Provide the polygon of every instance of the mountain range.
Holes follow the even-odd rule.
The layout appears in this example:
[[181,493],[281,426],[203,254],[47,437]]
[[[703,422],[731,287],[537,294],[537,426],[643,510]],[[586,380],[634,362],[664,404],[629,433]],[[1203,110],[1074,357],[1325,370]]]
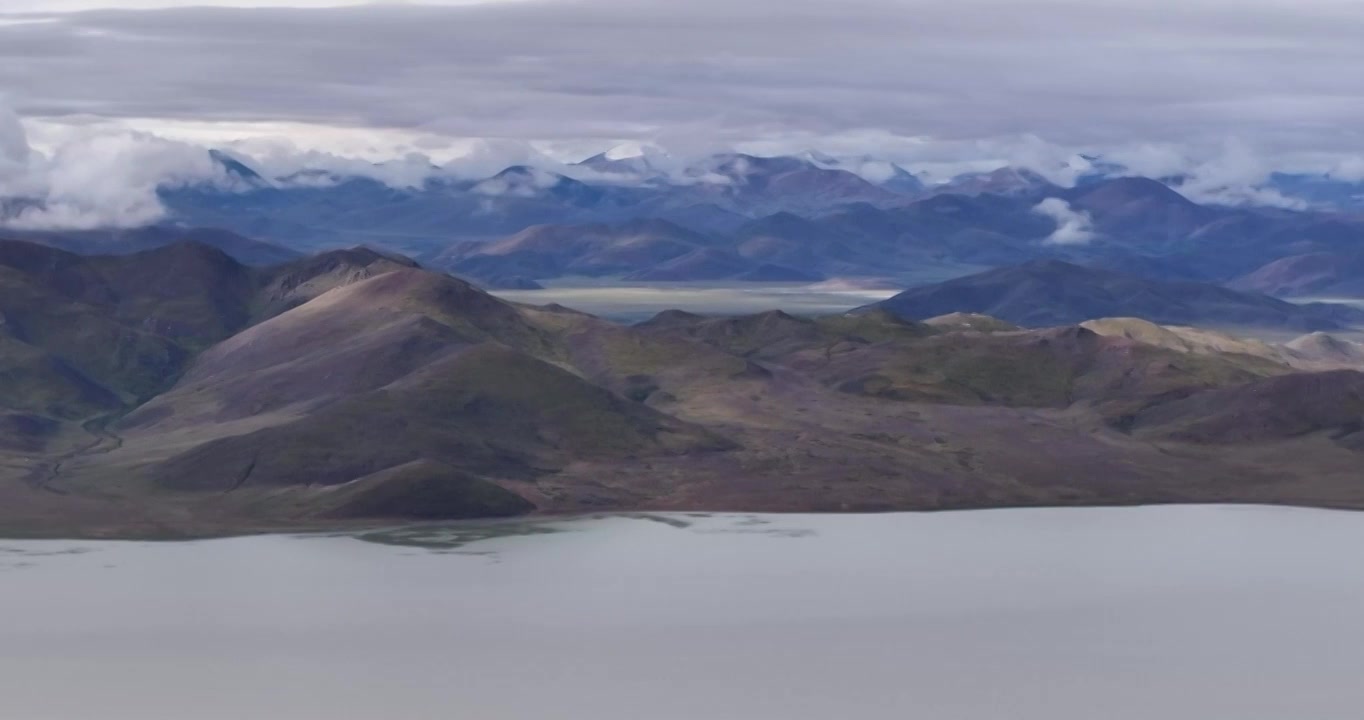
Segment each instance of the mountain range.
[[[665,247],[679,252],[678,234],[687,234],[685,250],[704,248],[752,263],[776,266],[794,277],[867,276],[913,279],[939,268],[1002,266],[1038,259],[1058,259],[1101,268],[1119,269],[1151,278],[1233,282],[1279,260],[1309,253],[1352,254],[1364,235],[1364,222],[1358,218],[1271,210],[1208,207],[1194,204],[1159,182],[1122,177],[1044,196],[940,193],[888,207],[856,202],[813,214],[784,211],[739,222],[724,230],[696,230],[707,222],[688,226],[686,216],[673,220],[641,219],[605,224],[541,224],[493,242],[459,242],[430,258],[433,265],[494,285],[509,274],[535,281],[572,275],[619,276],[648,272],[654,263],[669,260]],[[660,251],[617,264],[594,263],[591,257],[578,258],[568,242],[555,249],[560,259],[535,268],[524,268],[528,255],[507,249],[532,237],[575,237],[585,241],[604,232],[650,245]],[[1085,243],[1061,245],[1048,241],[1057,231],[1058,221],[1037,212],[1038,203],[1048,198],[1062,199],[1087,224]],[[1344,265],[1342,286],[1362,277],[1351,265]],[[671,277],[678,280],[716,279],[713,273]],[[584,243],[582,250],[588,257],[601,251]],[[744,273],[732,259],[736,277]]]
[[992,316],[1021,326],[1040,327],[1079,323],[1098,317],[1137,317],[1162,324],[1296,329],[1302,331],[1343,329],[1364,323],[1364,311],[1346,306],[1320,303],[1296,304],[1251,292],[1242,292],[1212,284],[1184,281],[1160,281],[1053,260],[1040,260],[910,289],[874,305],[909,319],[924,319],[954,312],[967,312]]
[[1364,250],[1346,251],[1339,252],[1321,252],[1290,256],[1272,262],[1254,271],[1229,282],[1228,286],[1232,288],[1289,297],[1364,297]]
[[[0,525],[10,535],[162,537],[429,519],[614,510],[893,510],[1051,504],[1230,501],[1364,507],[1358,471],[1364,446],[1364,352],[1346,337],[1316,333],[1283,346],[1125,318],[1027,329],[979,314],[920,319],[889,304],[850,314],[804,317],[776,311],[738,317],[708,317],[673,310],[634,326],[615,324],[568,308],[514,304],[406,258],[363,248],[329,251],[267,266],[249,266],[210,244],[183,242],[128,255],[85,256],[31,242],[0,242]],[[1110,293],[1131,292],[1119,310],[1158,290],[1081,268]],[[1216,305],[1246,301],[1263,313],[1290,310],[1234,292]],[[1045,264],[1020,271],[1078,272]],[[1030,313],[1027,324],[1052,324]]]
[[[649,153],[636,156],[594,156],[560,172],[515,165],[482,180],[436,176],[415,187],[396,188],[368,178],[325,175],[305,181],[267,180],[238,160],[217,156],[234,181],[228,188],[193,186],[162,189],[172,228],[218,228],[299,253],[360,243],[402,253],[485,286],[523,288],[566,277],[681,281],[796,281],[847,276],[890,278],[904,283],[1043,259],[1054,259],[1161,280],[1206,281],[1283,295],[1359,294],[1364,275],[1357,261],[1364,223],[1355,204],[1301,201],[1307,209],[1200,204],[1181,194],[1178,179],[1163,181],[1126,175],[1115,165],[1065,188],[1027,169],[1011,168],[962,176],[933,186],[903,167],[865,157],[842,161],[815,153],[800,157],[760,157],[734,153],[714,156],[677,170]],[[1329,257],[1340,265],[1329,279],[1313,268]],[[64,246],[74,250],[89,242],[77,237]]]
[[[163,187],[159,194],[168,214],[161,226],[114,230],[9,234],[79,252],[115,253],[149,249],[193,234],[250,264],[271,264],[320,250],[363,245],[406,255],[486,287],[526,289],[568,278],[632,282],[811,282],[834,277],[873,278],[911,284],[1049,258],[1161,281],[1198,281],[1289,297],[1359,297],[1364,291],[1364,267],[1359,260],[1364,227],[1357,185],[1347,179],[1275,174],[1260,189],[1288,200],[1275,206],[1232,206],[1196,202],[1185,195],[1186,178],[1141,178],[1101,158],[1087,158],[1090,170],[1064,185],[1026,168],[1006,167],[931,184],[903,166],[869,157],[835,158],[816,152],[777,158],[727,152],[682,165],[654,148],[639,153],[612,151],[552,170],[518,164],[486,177],[461,178],[432,169],[429,179],[408,185],[310,170],[269,179],[240,157],[213,152],[223,183]],[[12,197],[0,205],[37,201]]]

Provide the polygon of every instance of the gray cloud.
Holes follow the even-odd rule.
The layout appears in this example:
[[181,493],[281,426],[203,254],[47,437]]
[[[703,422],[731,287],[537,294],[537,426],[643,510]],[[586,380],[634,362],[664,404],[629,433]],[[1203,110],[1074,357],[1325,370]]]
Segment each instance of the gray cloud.
[[553,0],[454,7],[360,7],[312,10],[207,8],[74,13],[43,23],[0,25],[0,80],[25,115],[95,114],[104,116],[239,120],[275,120],[418,129],[456,136],[547,139],[626,138],[731,144],[744,141],[831,136],[868,129],[956,143],[1033,133],[1068,148],[1144,143],[1215,144],[1232,134],[1267,152],[1355,152],[1364,148],[1355,120],[1364,115],[1364,92],[1354,71],[1364,60],[1364,14],[1352,0],[1156,0],[1050,0],[1026,3],[1009,0],[773,0],[664,2],[660,0]]

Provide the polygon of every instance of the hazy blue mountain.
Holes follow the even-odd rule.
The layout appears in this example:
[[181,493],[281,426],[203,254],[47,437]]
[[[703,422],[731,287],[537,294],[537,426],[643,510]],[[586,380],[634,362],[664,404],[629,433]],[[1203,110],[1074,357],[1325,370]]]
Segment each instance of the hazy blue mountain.
[[1229,283],[1230,287],[1285,297],[1364,297],[1364,249],[1351,253],[1311,253],[1286,257],[1270,263]]
[[986,315],[1027,327],[1038,327],[1074,324],[1097,318],[1136,317],[1160,324],[1184,325],[1277,327],[1304,331],[1338,329],[1344,324],[1364,321],[1364,312],[1336,305],[1297,305],[1258,294],[1241,292],[1208,283],[1158,281],[1054,260],[1040,260],[908,290],[871,307],[887,310],[908,320],[921,320],[958,312]]
[[[956,267],[1007,266],[1045,257],[1123,271],[1154,280],[1232,281],[1280,259],[1310,254],[1354,252],[1364,240],[1364,219],[1337,212],[1211,206],[1194,202],[1163,181],[1124,175],[1124,168],[1090,157],[1090,171],[1074,188],[1061,188],[1030,169],[1010,168],[961,176],[949,183],[926,189],[911,170],[871,158],[838,159],[810,151],[799,157],[760,157],[738,153],[712,156],[673,176],[663,170],[672,162],[648,148],[637,154],[618,150],[587,158],[568,174],[515,165],[483,179],[462,179],[435,175],[417,187],[396,188],[373,179],[317,172],[270,180],[232,156],[213,155],[235,183],[162,190],[174,224],[219,229],[302,251],[366,243],[434,261],[487,283],[521,285],[583,270],[602,276],[635,275],[707,246],[752,263],[781,269],[764,275],[922,277],[925,272],[943,275]],[[602,260],[599,228],[657,221],[708,238],[708,242],[648,243],[649,251]],[[1059,245],[1047,241],[1059,224],[1036,209],[1047,198],[1060,199],[1085,227],[1087,242]],[[526,252],[503,254],[472,249],[479,243],[502,243],[532,228],[536,236],[559,238],[563,244],[534,262]],[[1300,188],[1330,188],[1336,200],[1347,201],[1351,190],[1338,181],[1322,186],[1297,177]],[[683,267],[716,267],[709,261]]]
[[567,276],[607,277],[620,275],[634,281],[793,280],[820,280],[822,275],[740,256],[723,241],[661,219],[641,219],[617,225],[537,225],[498,241],[459,243],[437,257],[432,264],[491,287],[505,287],[509,281],[519,286],[523,279],[549,279]]

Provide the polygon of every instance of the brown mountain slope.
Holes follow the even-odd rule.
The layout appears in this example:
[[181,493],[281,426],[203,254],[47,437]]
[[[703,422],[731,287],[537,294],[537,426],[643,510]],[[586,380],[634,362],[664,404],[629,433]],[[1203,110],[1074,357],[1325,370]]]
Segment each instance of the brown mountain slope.
[[1283,348],[1287,355],[1306,367],[1318,366],[1322,369],[1364,369],[1364,344],[1339,338],[1325,333],[1312,333],[1289,342]]
[[255,316],[270,317],[302,304],[328,291],[396,270],[418,267],[415,262],[405,257],[390,255],[364,247],[327,252],[270,268],[263,273],[255,302]]
[[923,320],[924,324],[947,331],[996,332],[1021,330],[1019,326],[986,315],[960,312],[954,312]]
[[83,256],[32,243],[0,240],[0,408],[62,422],[82,421],[128,409],[169,388],[198,352],[248,326],[259,318],[268,317],[331,289],[394,269],[413,267],[413,262],[364,250],[336,251],[270,268],[247,268],[211,246],[186,242],[121,256]]
[[902,319],[892,314],[873,310],[865,313],[811,318],[799,317],[777,310],[746,316],[710,318],[671,311],[666,311],[635,327],[655,337],[677,336],[699,341],[738,356],[765,359],[775,359],[803,350],[820,349],[829,351],[845,343],[864,344],[886,340],[908,340],[935,334],[936,330],[923,324]]
[[454,278],[406,267],[335,289],[246,330],[201,354],[178,385],[132,413],[122,425],[148,430],[238,419],[301,404],[299,411],[344,396],[381,387],[416,370],[439,357],[480,341],[495,340],[540,354],[548,351],[541,334],[517,310]]
[[1186,353],[1205,355],[1218,354],[1243,355],[1262,359],[1277,363],[1286,362],[1281,348],[1259,340],[1239,338],[1225,333],[1184,326],[1163,326],[1137,318],[1102,318],[1081,323],[1083,327],[1103,336],[1123,337],[1159,347]]
[[1137,414],[1130,421],[1130,430],[1140,437],[1203,443],[1232,444],[1290,439],[1315,433],[1324,433],[1353,447],[1359,447],[1359,434],[1364,431],[1364,373],[1352,371],[1288,375],[1239,386],[1208,390],[1180,399],[1152,406]]
[[0,335],[0,408],[30,413],[61,420],[75,420],[118,410],[123,404],[121,398],[108,388],[95,382],[56,356],[10,337]]
[[[51,436],[56,434],[60,429],[60,424],[49,417],[30,413],[16,412],[0,412],[0,452],[9,452],[25,454],[36,453],[43,450]],[[0,382],[8,382],[7,378]]]
[[[0,361],[12,367],[26,366],[39,354],[81,376],[85,382],[102,387],[108,393],[129,401],[149,396],[166,385],[166,378],[174,376],[190,353],[172,338],[121,318],[121,301],[106,281],[83,258],[51,252],[49,265],[19,269],[0,263],[0,328],[9,340]],[[157,318],[147,318],[146,325],[156,326]],[[67,267],[68,259],[76,263]]]
[[249,307],[256,285],[253,271],[216,248],[198,243],[180,243],[126,256],[92,256],[88,262],[103,279],[112,295],[112,309],[116,319],[170,339],[191,350],[201,349],[243,328],[249,321]]
[[1364,369],[1364,345],[1322,332],[1311,333],[1284,344],[1270,343],[1255,339],[1237,337],[1226,333],[1184,326],[1162,326],[1135,318],[1107,318],[1085,322],[1082,326],[1102,335],[1126,338],[1179,352],[1200,355],[1243,356],[1243,362],[1249,362],[1251,357],[1303,371],[1324,371],[1340,369]]
[[320,504],[319,514],[341,518],[405,517],[436,520],[501,517],[520,515],[534,510],[534,505],[519,495],[492,482],[470,475],[443,463],[419,460],[383,470],[333,489]]
[[1255,358],[1226,355],[1204,356],[1190,355],[1122,338],[1103,337],[1080,327],[1009,333],[951,333],[917,341],[864,347],[823,358],[807,355],[792,361],[829,384],[847,392],[899,400],[1040,407],[1067,407],[1076,403],[1099,404],[1110,407],[1140,405],[1148,399],[1192,389],[1248,382],[1262,377],[1289,372],[1288,366]]
[[[49,378],[41,395],[0,372],[0,398],[40,409],[0,409],[0,428],[15,431],[0,446],[0,529],[14,534],[185,535],[393,520],[599,510],[875,510],[1146,502],[1253,501],[1364,507],[1364,488],[1358,482],[1356,375],[1311,375],[1242,351],[1234,339],[1121,331],[1106,337],[1078,327],[982,332],[910,322],[886,311],[810,319],[777,312],[725,319],[670,312],[634,327],[621,326],[563,307],[532,308],[503,302],[461,281],[362,251],[330,255],[248,275],[247,326],[203,351],[151,333],[187,353],[187,368],[159,380],[172,386],[116,422],[99,403],[98,390]],[[28,300],[26,313],[81,310],[74,327],[129,329],[94,291],[118,290],[102,271],[55,264],[0,267],[13,298],[58,298],[50,307]],[[234,275],[200,262],[204,289],[160,316],[187,318],[233,295]],[[10,332],[26,328],[7,321],[0,329],[20,370],[59,356]],[[53,415],[68,402],[70,420]]]
[[[907,321],[885,311],[873,310],[862,313],[818,318],[800,318],[777,311],[733,318],[710,318],[666,312],[636,327],[654,337],[687,337],[736,355],[790,368],[805,376],[849,393],[899,400],[1020,406],[1065,407],[1081,401],[1136,401],[1174,391],[1234,384],[1288,372],[1292,369],[1275,358],[1211,350],[1192,357],[1186,348],[1161,347],[1158,337],[1105,337],[1081,326],[1031,331],[960,332],[956,321],[941,327]],[[980,320],[966,320],[966,327],[1008,327]]]
[[491,341],[470,347],[383,389],[350,398],[288,425],[207,443],[152,469],[151,479],[171,489],[230,490],[246,486],[337,485],[415,461],[434,461],[474,474],[508,480],[526,480],[559,469],[571,461],[643,454],[724,449],[727,444],[703,431],[600,389],[565,371]]
[[[175,388],[135,411],[115,427],[122,444],[106,456],[72,464],[60,481],[66,492],[98,487],[125,495],[172,495],[194,504],[207,504],[210,516],[232,510],[283,523],[324,516],[351,517],[369,512],[411,517],[497,513],[477,503],[507,495],[496,483],[527,482],[575,463],[728,449],[733,443],[607,389],[616,386],[627,392],[645,378],[678,390],[684,378],[668,378],[668,368],[686,364],[688,374],[707,375],[707,366],[676,346],[661,352],[634,347],[628,330],[573,311],[519,309],[449,276],[406,267],[332,290],[247,330],[201,354]],[[717,365],[744,363],[699,346],[690,347]],[[264,495],[288,491],[291,503],[258,505]],[[207,490],[233,490],[232,502],[215,503]],[[574,374],[594,371],[602,386]],[[328,489],[345,483],[344,502]],[[498,503],[498,508],[525,508],[522,501]],[[566,370],[538,358],[551,359],[574,369]]]
[[[558,360],[592,382],[635,400],[659,406],[713,392],[738,389],[752,366],[745,360],[689,338],[652,335],[637,328],[624,327],[592,316],[563,308],[521,308],[528,319],[549,335],[551,344],[558,349]],[[680,312],[681,317],[699,317]]]

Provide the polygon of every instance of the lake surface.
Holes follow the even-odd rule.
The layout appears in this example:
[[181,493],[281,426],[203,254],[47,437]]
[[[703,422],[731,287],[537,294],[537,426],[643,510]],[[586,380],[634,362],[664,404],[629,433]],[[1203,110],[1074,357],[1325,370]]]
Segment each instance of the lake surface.
[[929,720],[1356,720],[1364,715],[1364,514],[1228,506],[994,511],[863,516],[687,516],[615,517],[523,525],[409,529],[370,537],[259,537],[184,543],[0,542],[0,716],[25,720],[455,719],[710,720],[906,718]]
[[675,309],[701,314],[726,315],[757,313],[777,309],[794,314],[813,315],[840,313],[896,295],[897,290],[859,289],[832,290],[806,284],[770,284],[740,283],[722,284],[684,283],[661,283],[618,285],[562,282],[558,284],[548,283],[543,290],[494,290],[493,294],[505,300],[536,305],[555,303],[619,322],[632,323],[646,320],[664,310]]

